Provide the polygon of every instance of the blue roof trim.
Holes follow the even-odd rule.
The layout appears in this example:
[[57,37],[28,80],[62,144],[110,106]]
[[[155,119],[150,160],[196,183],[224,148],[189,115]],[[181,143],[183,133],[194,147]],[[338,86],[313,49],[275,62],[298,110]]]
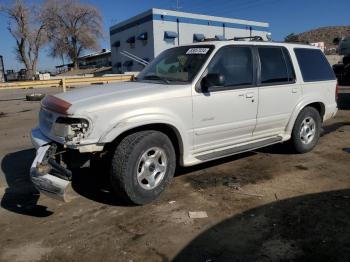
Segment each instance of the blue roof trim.
[[110,31],[110,35],[112,35],[138,25],[154,20],[163,21],[175,22],[179,21],[181,23],[193,24],[213,26],[220,27],[234,28],[241,29],[248,29],[252,26],[252,30],[258,30],[267,31],[269,27],[257,26],[250,25],[246,24],[232,23],[228,22],[214,21],[196,18],[180,17],[168,15],[155,14],[151,14],[124,25],[118,28],[112,29]]
[[[175,22],[179,21],[179,23],[196,24],[200,25],[204,25],[220,27],[224,27],[244,29],[249,29],[250,25],[245,24],[231,23],[201,19],[195,18],[179,17],[167,15],[153,14],[153,20],[159,20],[166,21]],[[266,31],[269,27],[255,26],[251,26],[253,30],[262,30]]]
[[151,14],[146,16],[142,18],[141,18],[129,23],[117,28],[110,30],[110,35],[112,35],[123,31],[138,25],[148,22],[153,20],[153,15]]

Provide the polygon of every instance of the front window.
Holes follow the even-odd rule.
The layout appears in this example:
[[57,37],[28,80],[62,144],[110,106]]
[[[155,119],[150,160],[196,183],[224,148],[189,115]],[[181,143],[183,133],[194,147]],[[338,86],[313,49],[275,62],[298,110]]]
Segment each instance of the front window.
[[198,45],[196,46],[185,46],[173,48],[164,51],[151,62],[137,77],[137,81],[150,80],[159,81],[167,83],[188,83],[192,81],[208,58],[210,54],[215,47],[211,45]]

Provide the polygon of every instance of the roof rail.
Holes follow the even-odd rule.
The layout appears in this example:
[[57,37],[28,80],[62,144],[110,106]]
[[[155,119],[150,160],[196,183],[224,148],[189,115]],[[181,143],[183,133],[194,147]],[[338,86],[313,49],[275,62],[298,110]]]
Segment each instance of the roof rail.
[[229,39],[222,39],[222,40],[215,38],[205,38],[200,41],[200,42],[217,41],[239,41],[249,39],[247,40],[254,41],[266,41],[260,36],[249,36],[245,37],[236,37]]
[[254,41],[264,41],[264,39],[260,36],[249,36],[245,37],[235,37],[231,39],[227,39],[229,40],[238,41],[249,39],[247,40]]

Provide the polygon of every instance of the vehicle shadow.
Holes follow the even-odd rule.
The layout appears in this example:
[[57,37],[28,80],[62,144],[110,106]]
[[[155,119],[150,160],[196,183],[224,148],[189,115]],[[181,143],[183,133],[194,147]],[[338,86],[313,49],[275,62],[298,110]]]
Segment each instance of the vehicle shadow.
[[[97,202],[109,205],[120,206],[133,206],[135,205],[117,196],[112,190],[110,185],[109,174],[108,170],[104,168],[97,170],[93,168],[85,167],[73,171],[72,187],[75,192],[84,197]],[[239,159],[247,157],[257,153],[249,152],[224,158],[208,162],[194,166],[188,167],[178,167],[175,173],[175,176],[180,176],[188,174],[197,171],[226,163]]]
[[255,261],[307,261],[311,262],[345,261],[350,261],[350,189],[341,190],[307,195],[279,201],[255,208],[234,216],[210,228],[198,236],[179,252],[173,261],[242,261],[246,262]]
[[5,176],[8,188],[6,188],[0,204],[2,208],[20,214],[37,217],[45,217],[50,216],[53,212],[47,210],[47,207],[37,204],[40,196],[39,192],[35,188],[29,177],[29,172],[30,166],[35,156],[35,149],[28,149],[8,154],[2,159],[1,168]]
[[[293,150],[292,146],[288,142],[277,144],[262,148],[256,150],[256,152],[258,152],[270,154],[292,154],[296,153]],[[336,131],[341,128],[341,127],[350,125],[350,122],[337,122],[322,127],[321,133],[321,137],[327,135]]]
[[119,206],[133,206],[133,204],[117,196],[112,190],[109,179],[109,172],[104,167],[97,171],[95,168],[85,167],[73,171],[72,183],[72,187],[75,192],[84,197],[97,202],[108,205]]

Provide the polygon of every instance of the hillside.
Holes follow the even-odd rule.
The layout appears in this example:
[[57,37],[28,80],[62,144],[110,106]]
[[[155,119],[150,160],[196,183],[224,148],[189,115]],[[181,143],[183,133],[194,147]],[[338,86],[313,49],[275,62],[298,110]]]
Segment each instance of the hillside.
[[331,27],[324,27],[312,30],[302,33],[298,35],[301,41],[316,42],[325,42],[326,47],[334,46],[333,41],[333,39],[337,37],[350,36],[350,26],[333,26]]
[[333,42],[334,38],[346,36],[350,36],[350,26],[331,26],[327,27],[323,27],[298,34],[292,34],[288,36],[290,42],[325,42],[326,49],[327,48],[337,47],[333,44]]

